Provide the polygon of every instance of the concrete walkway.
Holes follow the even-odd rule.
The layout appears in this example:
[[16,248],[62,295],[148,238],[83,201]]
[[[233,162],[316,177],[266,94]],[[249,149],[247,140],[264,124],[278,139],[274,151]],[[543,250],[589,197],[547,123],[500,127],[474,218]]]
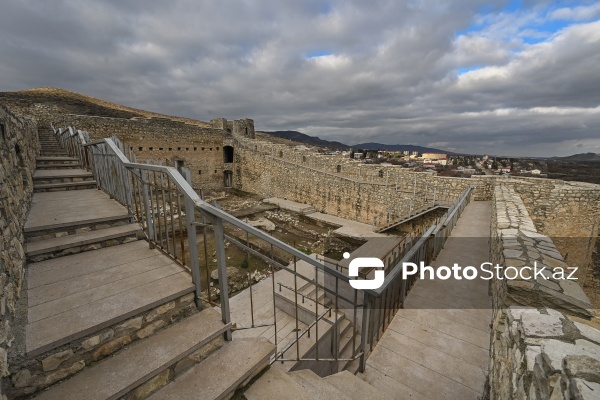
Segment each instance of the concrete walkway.
[[[387,394],[389,399],[477,399],[482,395],[488,367],[491,313],[491,299],[487,294],[487,281],[479,279],[471,281],[450,279],[445,281],[437,280],[419,280],[409,293],[404,309],[400,309],[368,359],[366,372],[359,377]],[[462,266],[472,265],[476,267],[489,260],[489,238],[491,215],[491,202],[472,202],[466,208],[433,266],[458,264]]]

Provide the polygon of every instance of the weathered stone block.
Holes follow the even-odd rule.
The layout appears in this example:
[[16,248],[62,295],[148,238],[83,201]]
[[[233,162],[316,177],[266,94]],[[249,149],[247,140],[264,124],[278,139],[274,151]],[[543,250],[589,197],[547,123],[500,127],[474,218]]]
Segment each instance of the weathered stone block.
[[64,351],[57,353],[51,355],[42,360],[42,366],[44,371],[47,372],[52,371],[58,368],[62,363],[70,358],[74,355],[73,350],[69,349]]

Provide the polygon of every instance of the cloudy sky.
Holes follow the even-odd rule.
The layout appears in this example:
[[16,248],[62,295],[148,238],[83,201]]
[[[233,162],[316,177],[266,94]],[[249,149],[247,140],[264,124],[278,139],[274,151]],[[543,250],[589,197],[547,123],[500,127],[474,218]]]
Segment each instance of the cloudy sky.
[[205,120],[216,117],[253,118],[258,130],[294,130],[351,144],[368,141],[396,144],[416,144],[464,152],[539,156],[566,155],[590,151],[600,153],[600,1],[498,1],[456,0],[452,1],[268,0],[137,0],[69,0],[57,1],[3,0],[0,15],[0,92],[37,87],[58,87],[81,92],[137,108]]

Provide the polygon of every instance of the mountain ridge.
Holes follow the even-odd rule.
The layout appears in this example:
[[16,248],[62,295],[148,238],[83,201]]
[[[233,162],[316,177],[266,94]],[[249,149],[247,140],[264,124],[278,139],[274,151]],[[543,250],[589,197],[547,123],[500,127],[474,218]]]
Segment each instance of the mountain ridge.
[[333,150],[347,150],[351,149],[358,150],[375,150],[398,151],[416,151],[420,153],[439,153],[454,154],[454,153],[444,150],[415,145],[391,145],[372,142],[369,142],[350,145],[335,141],[329,141],[315,136],[311,136],[298,131],[287,130],[285,131],[260,131],[266,134],[309,145],[329,148]]

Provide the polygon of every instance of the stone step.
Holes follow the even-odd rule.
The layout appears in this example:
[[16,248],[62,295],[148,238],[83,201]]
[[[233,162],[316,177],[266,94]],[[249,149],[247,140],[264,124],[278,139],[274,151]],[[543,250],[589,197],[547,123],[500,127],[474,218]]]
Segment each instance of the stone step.
[[[182,400],[186,399],[195,400],[217,400],[230,398],[237,388],[245,386],[250,380],[269,366],[269,359],[275,351],[275,346],[264,338],[241,338],[225,344],[223,347],[189,370],[150,397],[148,399],[157,400],[167,399]],[[265,399],[277,397],[261,397]]]
[[314,398],[307,391],[285,372],[274,365],[243,393],[247,400],[262,400],[267,399],[290,400],[309,400]]
[[[220,315],[211,309],[206,309],[166,328],[150,337],[135,343],[114,356],[106,359],[85,369],[74,377],[52,387],[38,396],[38,400],[58,400],[83,398],[91,400],[117,399],[133,391],[148,382],[140,391],[147,391],[161,381],[168,380],[168,376],[174,373],[171,367],[175,370],[186,361],[187,357],[207,346],[231,327],[222,323]],[[206,381],[215,381],[214,376],[225,371],[209,370],[209,374],[201,376]]]
[[344,400],[348,398],[345,394],[336,387],[325,381],[311,370],[307,369],[287,373],[312,397],[310,398],[319,399]]
[[42,192],[59,191],[72,190],[91,189],[96,187],[98,183],[94,180],[89,181],[77,182],[56,183],[38,184],[34,184],[34,192]]
[[362,399],[387,400],[387,397],[385,396],[373,386],[362,380],[355,375],[347,371],[343,371],[336,374],[323,378],[324,381],[334,386],[344,393],[347,393],[351,398]]
[[142,232],[138,224],[128,224],[105,229],[93,230],[87,232],[31,242],[26,244],[26,252],[27,256],[30,261],[39,261],[46,259],[87,251],[119,244],[125,241],[137,240],[138,234]]

